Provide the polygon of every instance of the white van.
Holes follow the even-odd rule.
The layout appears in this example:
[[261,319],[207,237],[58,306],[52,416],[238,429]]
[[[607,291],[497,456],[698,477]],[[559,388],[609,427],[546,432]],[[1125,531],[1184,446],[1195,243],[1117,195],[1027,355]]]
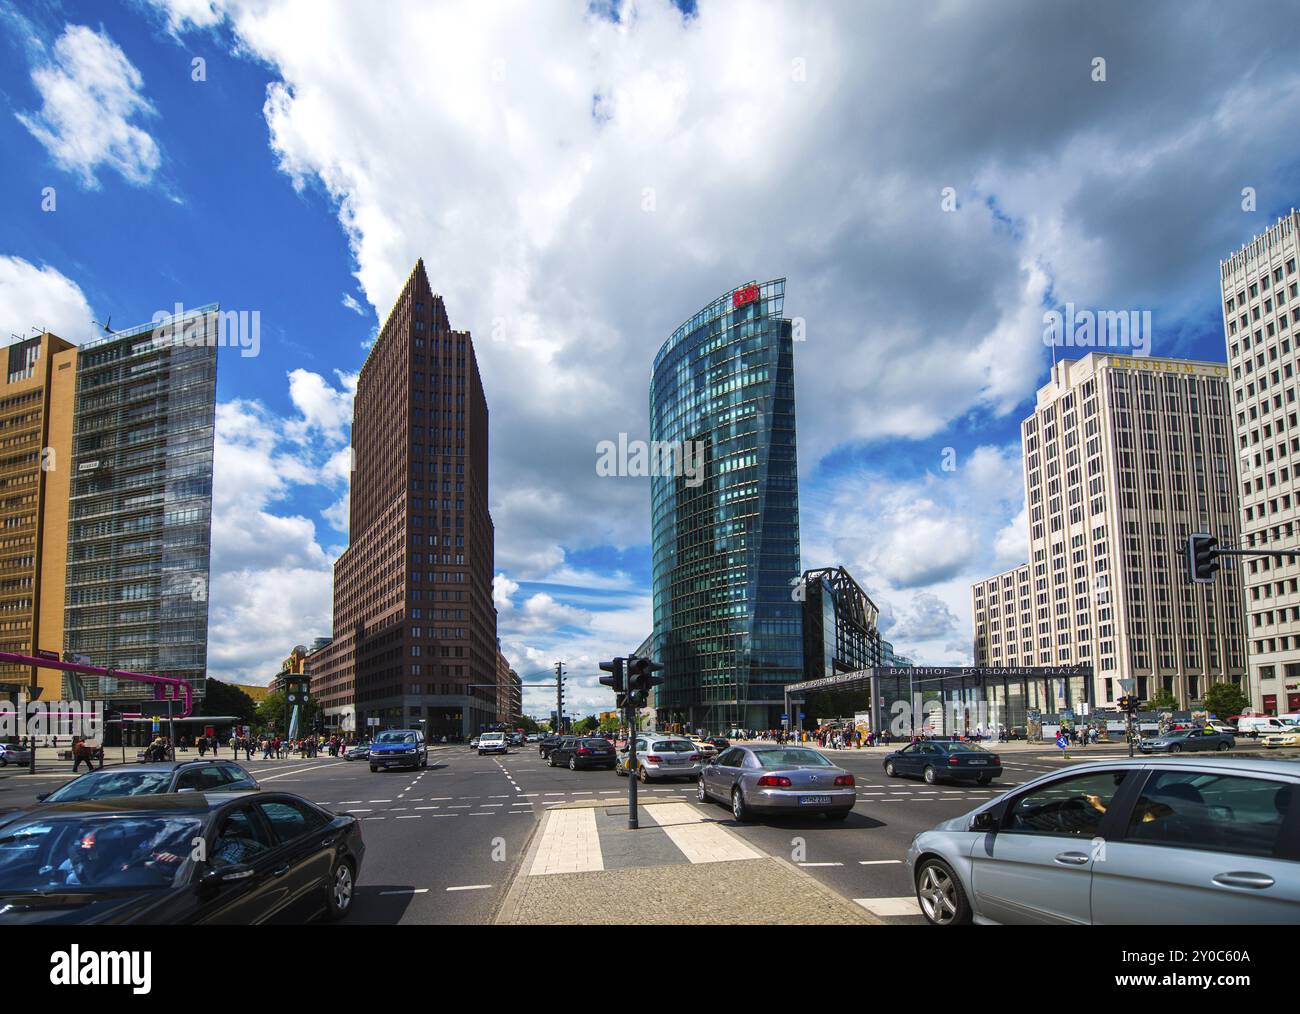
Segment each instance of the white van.
[[1272,716],[1239,716],[1237,731],[1239,735],[1247,735],[1255,739],[1262,733],[1275,733],[1289,730],[1293,726],[1280,718]]

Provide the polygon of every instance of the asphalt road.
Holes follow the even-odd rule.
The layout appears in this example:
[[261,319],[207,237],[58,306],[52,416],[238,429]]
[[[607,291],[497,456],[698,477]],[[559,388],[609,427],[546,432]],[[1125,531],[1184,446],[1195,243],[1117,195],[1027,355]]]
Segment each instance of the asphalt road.
[[[624,800],[628,782],[611,771],[577,771],[547,767],[533,747],[513,749],[507,756],[480,756],[466,746],[432,747],[427,770],[370,772],[367,764],[323,757],[308,760],[252,761],[245,764],[264,787],[298,793],[332,810],[361,816],[367,849],[353,913],[344,924],[474,924],[491,920],[548,805],[603,797]],[[737,826],[724,806],[708,806],[708,812],[759,850],[797,863],[832,889],[894,923],[921,922],[921,916],[906,912],[913,894],[902,859],[914,833],[965,812],[1019,784],[1077,762],[1121,755],[1121,748],[1072,750],[1069,761],[1047,747],[1041,752],[1004,752],[1004,775],[990,786],[926,784],[919,780],[888,778],[882,770],[882,752],[826,751],[830,758],[856,775],[859,803],[846,821],[833,824],[820,817],[774,819]],[[20,807],[72,777],[70,771],[0,779],[0,808]],[[693,781],[639,786],[643,799],[695,800]]]

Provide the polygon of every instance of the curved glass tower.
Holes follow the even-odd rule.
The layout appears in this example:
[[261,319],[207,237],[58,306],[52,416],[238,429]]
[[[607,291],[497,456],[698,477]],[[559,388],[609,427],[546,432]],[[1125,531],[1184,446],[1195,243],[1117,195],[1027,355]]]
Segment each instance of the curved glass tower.
[[779,727],[783,685],[803,679],[801,605],[794,592],[801,574],[800,560],[792,324],[782,317],[785,278],[759,284],[750,282],[720,296],[676,329],[654,360],[650,393],[650,424],[654,450],[666,462],[704,463],[702,468],[657,468],[651,480],[654,654],[665,666],[656,701],[658,722],[721,733],[736,727],[761,729]]

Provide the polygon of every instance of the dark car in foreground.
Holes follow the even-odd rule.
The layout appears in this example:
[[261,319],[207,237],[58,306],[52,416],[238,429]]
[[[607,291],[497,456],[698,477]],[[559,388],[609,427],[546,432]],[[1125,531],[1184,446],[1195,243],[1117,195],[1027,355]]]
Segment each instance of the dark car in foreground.
[[736,821],[744,822],[760,814],[783,815],[821,813],[833,820],[845,819],[856,802],[855,778],[851,773],[833,764],[823,755],[812,748],[772,745],[732,746],[704,764],[698,782],[697,797],[700,802],[716,801],[729,804]]
[[1085,763],[1038,778],[913,838],[906,859],[922,912],[931,924],[992,923],[1051,924],[1300,924],[1300,762],[1280,758],[1202,757],[1143,757]]
[[542,759],[546,759],[552,749],[560,743],[565,737],[552,734],[548,734],[542,738],[538,745],[538,749],[539,755]]
[[547,759],[548,766],[566,766],[571,770],[600,767],[612,770],[616,764],[616,754],[613,745],[602,737],[565,737],[548,752]]
[[884,771],[891,777],[910,776],[922,778],[928,785],[941,781],[974,781],[984,786],[1003,774],[1000,757],[978,746],[956,740],[925,740],[913,743],[886,756],[883,763]]
[[358,744],[347,749],[344,754],[345,761],[364,760],[369,757],[370,748],[369,744]]
[[110,797],[129,797],[142,795],[184,792],[218,792],[222,793],[256,791],[260,788],[253,776],[235,761],[192,760],[190,761],[149,763],[101,769],[86,773],[51,792],[37,796],[41,802],[51,804]]
[[7,814],[0,821],[0,925],[45,923],[70,925],[111,924],[299,924],[314,917],[341,918],[350,910],[364,851],[359,822],[354,816],[333,814],[293,794],[261,792],[241,795],[189,793],[160,794],[59,803]]
[[1139,740],[1138,747],[1142,753],[1175,753],[1198,751],[1226,751],[1236,746],[1233,734],[1221,732],[1207,726],[1196,728],[1188,728],[1170,732],[1163,735]]

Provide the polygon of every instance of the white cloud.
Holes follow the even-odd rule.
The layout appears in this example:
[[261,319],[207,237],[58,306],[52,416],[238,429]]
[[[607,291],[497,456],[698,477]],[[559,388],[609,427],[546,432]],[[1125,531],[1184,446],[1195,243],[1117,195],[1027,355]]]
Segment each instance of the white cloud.
[[314,489],[327,494],[344,489],[339,499],[320,513],[336,529],[347,530],[347,470],[339,464],[347,457],[347,421],[339,422],[339,405],[351,403],[349,378],[341,376],[338,389],[317,375],[296,369],[290,376],[290,393],[297,415],[282,418],[255,401],[239,400],[218,404],[214,469],[209,671],[215,678],[243,680],[269,678],[292,645],[332,634],[332,552],[322,548],[315,522],[299,514],[279,513],[293,494]]
[[32,70],[32,80],[43,101],[40,111],[16,116],[45,147],[60,167],[78,175],[86,188],[98,188],[96,170],[102,165],[111,168],[133,185],[149,183],[162,161],[159,146],[150,134],[133,121],[155,115],[155,110],[143,93],[143,76],[109,36],[81,25],[68,25],[54,44],[52,56]]
[[0,256],[0,328],[5,336],[11,333],[32,337],[37,333],[32,328],[43,328],[71,342],[77,342],[94,331],[92,310],[79,286],[56,269],[48,265],[38,267],[18,257]]
[[367,312],[351,293],[344,293],[342,300],[343,305],[358,315],[365,316]]

